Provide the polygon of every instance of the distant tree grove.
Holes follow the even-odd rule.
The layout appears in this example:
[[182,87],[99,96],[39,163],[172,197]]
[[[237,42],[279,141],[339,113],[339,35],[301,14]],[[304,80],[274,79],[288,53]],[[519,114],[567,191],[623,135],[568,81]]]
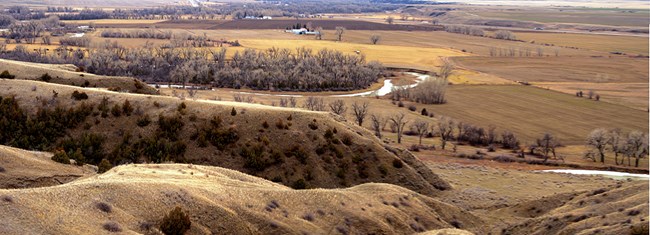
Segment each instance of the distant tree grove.
[[366,62],[364,55],[345,54],[338,51],[326,49],[315,52],[310,49],[300,48],[294,50],[273,48],[262,51],[247,49],[242,52],[236,52],[232,58],[226,58],[226,48],[219,50],[190,48],[169,46],[165,47],[158,47],[148,44],[141,48],[125,48],[114,42],[105,41],[97,47],[86,50],[77,50],[61,47],[50,53],[43,51],[32,51],[20,45],[13,50],[0,50],[0,57],[10,59],[33,62],[58,64],[69,63],[78,66],[81,71],[102,75],[117,76],[134,76],[147,81],[184,84],[188,83],[210,85],[215,87],[244,88],[259,90],[294,91],[343,91],[367,88],[378,80],[383,70],[382,64],[375,62]]

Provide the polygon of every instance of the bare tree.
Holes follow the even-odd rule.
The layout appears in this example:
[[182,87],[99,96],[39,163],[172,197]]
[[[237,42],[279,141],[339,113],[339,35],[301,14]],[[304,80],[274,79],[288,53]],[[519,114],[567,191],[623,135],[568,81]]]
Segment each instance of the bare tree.
[[394,17],[390,16],[387,18],[386,17],[386,22],[389,24],[393,24],[394,22]]
[[497,30],[494,37],[497,39],[510,40],[516,40],[516,36],[510,31],[502,30]]
[[335,33],[337,40],[338,41],[342,41],[342,36],[344,33],[346,29],[346,28],[338,26],[334,29],[336,29]]
[[309,96],[305,101],[303,108],[305,108],[312,111],[325,111],[325,105],[323,99],[323,98],[316,97],[312,96]]
[[[419,103],[428,104],[442,104],[446,102],[445,98],[446,90],[448,84],[448,80],[443,78],[437,77],[439,78],[428,78],[418,84],[418,86],[409,89],[406,93],[410,99]],[[395,95],[399,93],[392,93]]]
[[329,107],[331,112],[341,116],[344,116],[347,110],[347,108],[344,100],[339,99],[329,103]]
[[282,107],[287,107],[288,105],[288,100],[284,98],[281,98],[279,102],[279,106]]
[[[608,135],[610,136],[609,148],[611,149],[615,156],[615,165],[619,165],[619,161],[618,160],[619,154],[624,154],[625,147],[621,135],[621,130],[617,128],[609,131]],[[623,164],[623,162],[620,163],[621,164]]]
[[381,37],[378,35],[372,35],[370,38],[370,40],[372,44],[376,44],[380,41]]
[[389,118],[396,130],[397,136],[397,142],[400,143],[402,143],[401,142],[403,131],[404,126],[406,125],[408,121],[404,120],[406,114],[400,113]]
[[444,151],[446,144],[446,142],[452,139],[453,137],[454,122],[451,118],[447,117],[443,117],[439,120],[438,125],[438,129],[440,133],[441,139],[441,147]]
[[628,166],[630,166],[630,159],[635,157],[635,167],[639,167],[639,163],[641,158],[647,157],[648,153],[648,137],[645,133],[638,131],[634,131],[629,133],[627,138],[625,155],[627,156],[628,160]]
[[295,108],[297,105],[297,99],[295,97],[291,96],[289,99],[289,103],[290,107]]
[[369,103],[365,102],[359,105],[356,101],[352,106],[353,112],[355,116],[355,118],[359,126],[362,126],[364,120],[368,112]]
[[599,128],[597,129],[592,131],[589,135],[586,140],[586,145],[587,145],[592,148],[596,151],[599,157],[601,163],[605,163],[605,153],[606,147],[610,144],[611,140],[611,138],[607,130],[603,128]]
[[324,37],[324,32],[322,27],[317,27],[315,31],[316,31],[316,39],[318,40],[322,40],[323,35]]
[[439,70],[438,75],[440,78],[447,79],[453,73],[454,67],[452,63],[447,60],[442,60],[443,63]]
[[51,45],[51,36],[49,35],[44,35],[42,38],[43,44],[47,45]]
[[557,160],[555,149],[560,146],[560,144],[551,133],[545,133],[543,137],[541,139],[537,139],[537,143],[536,147],[540,149],[542,152],[544,156],[544,161],[548,161],[548,154],[551,153],[553,154],[553,158]]
[[374,131],[376,136],[381,139],[382,137],[381,132],[383,128],[384,122],[385,124],[385,119],[378,115],[372,114],[371,116],[372,124],[372,128]]
[[421,120],[416,120],[412,125],[411,127],[417,134],[419,138],[419,145],[422,145],[422,138],[427,132],[429,125],[429,123],[425,121]]
[[496,142],[497,139],[496,128],[494,125],[490,125],[488,126],[487,135],[487,141],[486,141],[488,145],[490,145]]
[[502,144],[503,148],[516,150],[517,149],[519,148],[519,142],[513,133],[509,131],[504,131],[502,134]]

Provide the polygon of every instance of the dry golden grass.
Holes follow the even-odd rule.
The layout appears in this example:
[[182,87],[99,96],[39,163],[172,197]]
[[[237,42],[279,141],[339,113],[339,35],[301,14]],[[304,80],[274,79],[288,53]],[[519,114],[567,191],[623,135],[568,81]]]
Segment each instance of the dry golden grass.
[[[190,214],[192,225],[187,234],[223,233],[230,234],[248,233],[259,234],[279,233],[284,234],[295,234],[310,232],[322,234],[344,230],[356,233],[411,233],[414,225],[426,230],[451,228],[450,222],[457,221],[463,225],[463,229],[475,232],[480,231],[481,219],[450,205],[394,185],[371,183],[345,189],[332,189],[296,190],[236,171],[214,167],[186,165],[161,164],[157,165],[126,165],[115,168],[104,174],[72,182],[61,186],[28,190],[0,190],[0,196],[13,198],[13,202],[1,201],[0,213],[3,217],[3,234],[46,233],[83,234],[104,232],[102,225],[110,221],[118,223],[123,232],[147,233],[146,224],[156,231],[157,225],[165,214],[176,206],[180,206]],[[109,204],[112,212],[104,212],[98,209],[97,203]]]
[[624,105],[633,108],[646,111],[648,110],[648,96],[649,92],[648,87],[648,83],[591,83],[569,82],[541,82],[539,83],[534,83],[535,86],[551,89],[572,95],[581,90],[586,94],[589,90],[593,90],[597,94],[601,96],[600,100],[607,102]]
[[554,133],[564,144],[581,144],[588,133],[597,128],[621,128],[626,131],[635,130],[648,132],[648,116],[646,112],[633,109],[619,105],[603,102],[598,102],[561,93],[527,86],[452,86],[448,91],[448,104],[433,106],[428,106],[427,110],[486,127],[491,124],[503,129],[511,130],[524,141],[531,141],[547,132]]
[[633,55],[641,54],[642,55],[648,55],[648,48],[649,46],[647,37],[633,36],[619,36],[605,35],[583,34],[559,33],[515,32],[518,39],[526,41],[535,41],[535,43],[546,43],[561,46],[574,47],[596,51],[607,52],[622,52]]
[[310,40],[277,40],[255,39],[244,39],[239,41],[247,48],[264,49],[275,47],[293,49],[302,47],[306,47],[316,51],[322,49],[335,49],[349,54],[353,54],[358,50],[365,56],[368,61],[378,61],[387,66],[409,67],[423,69],[430,69],[441,64],[440,57],[465,56],[469,54],[454,50],[439,48],[424,48],[401,46],[379,45],[374,45],[354,43]]
[[[489,55],[490,48],[498,48],[507,49],[511,48],[523,50],[527,48],[534,52],[539,48],[544,48],[547,54],[553,52],[556,48],[562,56],[569,56],[602,55],[602,53],[558,47],[545,46],[524,42],[501,40],[484,37],[479,37],[436,31],[429,32],[417,31],[410,32],[406,31],[372,31],[350,30],[343,35],[343,41],[356,43],[369,44],[371,35],[379,35],[381,38],[379,45],[389,45],[419,47],[446,48],[457,50],[464,50],[468,53],[485,56]],[[326,31],[324,39],[330,40],[334,40],[335,36],[333,31]],[[304,36],[311,39],[311,36]]]
[[522,8],[515,10],[493,11],[477,11],[472,13],[482,16],[492,18],[507,19],[521,21],[529,21],[545,23],[562,23],[585,24],[598,25],[621,26],[630,26],[643,27],[648,24],[647,13],[647,9],[643,10],[638,10],[634,12],[623,12],[617,9],[605,10],[584,10],[572,9],[568,10],[562,9],[553,9],[533,8],[531,9]]
[[0,145],[0,166],[5,171],[0,172],[0,189],[15,188],[42,187],[62,184],[76,179],[83,176],[94,175],[95,170],[89,167],[78,167],[71,165],[60,164],[50,160],[52,154],[50,153],[27,151],[15,148]]
[[[529,144],[546,132],[552,133],[565,144],[582,144],[588,133],[597,128],[621,128],[625,131],[635,130],[648,131],[648,117],[646,112],[606,102],[598,102],[561,93],[527,86],[515,85],[495,85],[485,86],[463,85],[454,85],[449,88],[447,92],[448,103],[443,105],[427,105],[415,104],[418,112],[424,108],[438,116],[448,116],[460,121],[484,127],[495,125],[499,131],[508,130],[514,132],[524,145]],[[429,120],[415,112],[411,112],[404,108],[398,108],[385,100],[366,99],[371,102],[371,113],[375,112],[385,115],[391,115],[397,112],[410,113],[408,120],[422,119]]]
[[40,80],[40,77],[46,73],[51,76],[50,83],[64,84],[76,86],[82,86],[88,81],[88,87],[113,88],[124,91],[147,94],[156,94],[155,89],[134,78],[104,76],[81,72],[76,72],[76,66],[69,64],[43,64],[0,59],[0,68],[6,68],[11,74],[16,75],[16,79],[35,80]]
[[550,56],[548,57],[488,57],[459,57],[453,58],[454,61],[466,68],[475,70],[515,81],[542,82],[569,82],[622,83],[648,83],[648,58],[632,58],[620,56],[602,57],[558,57]]
[[[647,219],[648,186],[645,180],[627,182],[595,176],[583,176],[500,169],[478,165],[444,164],[429,164],[446,179],[453,183],[458,191],[449,193],[444,200],[451,203],[466,208],[487,221],[486,229],[498,234],[505,228],[515,234],[529,234],[542,231],[548,232],[548,227],[557,232],[573,232],[598,229],[608,234],[628,233],[630,224],[644,223]],[[639,216],[629,216],[628,212],[635,209],[640,211]],[[587,218],[583,220],[574,219],[583,215]],[[593,195],[600,189],[603,193]]]

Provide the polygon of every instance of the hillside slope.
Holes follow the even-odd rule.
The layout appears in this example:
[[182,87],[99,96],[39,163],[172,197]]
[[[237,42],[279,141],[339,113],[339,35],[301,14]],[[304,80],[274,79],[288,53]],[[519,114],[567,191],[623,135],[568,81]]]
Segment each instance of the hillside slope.
[[404,234],[436,229],[459,227],[471,231],[478,231],[481,219],[450,205],[394,185],[373,183],[365,184],[345,189],[325,189],[297,190],[224,168],[176,164],[159,164],[155,165],[126,165],[117,167],[106,173],[59,186],[21,190],[0,190],[0,197],[10,199],[0,201],[0,233],[5,234],[96,234],[103,230],[106,223],[114,223],[110,227],[120,231],[144,233],[154,231],[165,214],[177,205],[189,213],[192,224],[188,234],[297,234],[301,233],[386,234]]
[[[347,187],[363,183],[376,182],[396,184],[426,195],[431,195],[451,187],[407,151],[395,150],[386,146],[370,132],[328,113],[241,103],[204,100],[181,100],[177,98],[120,93],[23,80],[7,80],[0,83],[0,96],[4,97],[5,106],[18,107],[17,118],[9,115],[8,119],[25,120],[5,127],[9,129],[24,126],[25,131],[9,136],[9,142],[25,148],[34,148],[44,150],[62,149],[72,154],[79,149],[87,163],[96,164],[105,158],[115,165],[136,162],[180,162],[218,166],[237,170],[297,188],[330,188]],[[44,120],[42,125],[46,127],[54,122],[64,128],[23,134],[35,128],[43,130],[43,126],[32,124],[31,119]],[[74,91],[87,93],[88,98],[79,101],[70,98]],[[35,140],[44,140],[52,143],[35,145]],[[40,132],[55,133],[48,136],[42,137]],[[126,113],[125,102],[131,108]],[[39,116],[32,115],[40,109]],[[58,124],[58,120],[68,120]]]
[[24,62],[4,59],[0,59],[0,72],[6,70],[17,77],[15,79],[36,80],[40,80],[43,75],[47,73],[52,78],[47,82],[76,86],[83,86],[101,88],[109,88],[113,90],[125,91],[134,93],[149,94],[157,94],[157,90],[134,78],[122,77],[104,76],[81,72],[76,72],[76,66],[69,64],[48,64]]
[[591,191],[559,194],[541,199],[527,202],[496,212],[509,214],[515,216],[519,222],[501,230],[505,234],[628,234],[636,234],[632,231],[645,224],[645,232],[640,234],[648,234],[648,183],[644,181],[636,181],[628,183],[618,182],[615,186],[603,188]]
[[52,154],[41,152],[36,152],[26,151],[10,147],[0,145],[0,188],[17,188],[40,187],[63,184],[84,176],[94,174],[94,170],[86,166],[86,168],[60,164],[50,160]]

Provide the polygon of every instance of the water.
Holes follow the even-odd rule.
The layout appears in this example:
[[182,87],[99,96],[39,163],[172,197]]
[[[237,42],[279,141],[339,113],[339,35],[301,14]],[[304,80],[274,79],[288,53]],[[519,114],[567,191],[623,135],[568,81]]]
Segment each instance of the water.
[[622,172],[609,171],[591,170],[580,170],[560,169],[555,170],[543,170],[542,172],[565,173],[565,174],[588,175],[599,175],[611,178],[618,179],[624,179],[629,178],[643,180],[650,180],[650,175],[644,174],[634,174]]

